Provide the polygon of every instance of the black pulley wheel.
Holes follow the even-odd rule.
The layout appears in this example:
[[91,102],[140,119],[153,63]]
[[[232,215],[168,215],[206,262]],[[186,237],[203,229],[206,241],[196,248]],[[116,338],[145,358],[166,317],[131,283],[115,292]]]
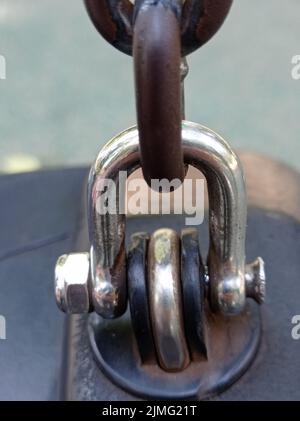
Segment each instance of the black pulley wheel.
[[128,289],[132,324],[141,359],[144,364],[156,363],[156,357],[154,343],[153,339],[149,314],[149,310],[147,286],[146,278],[147,274],[147,252],[149,237],[147,233],[136,233],[131,236],[131,242],[127,258]]
[[205,268],[201,258],[198,239],[198,229],[190,228],[182,230],[181,241],[181,275],[182,287],[184,320],[186,337],[192,358],[196,361],[207,358],[207,350],[205,342],[205,313],[204,309],[205,291]]

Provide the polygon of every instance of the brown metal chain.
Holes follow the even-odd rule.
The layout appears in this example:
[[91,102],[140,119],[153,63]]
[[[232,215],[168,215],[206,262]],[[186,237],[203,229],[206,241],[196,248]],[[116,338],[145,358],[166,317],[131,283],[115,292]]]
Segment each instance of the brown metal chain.
[[[233,0],[185,0],[183,3],[181,22],[181,53],[183,57],[191,53],[203,45],[212,38],[222,25],[231,7]],[[134,13],[135,5],[129,0],[84,0],[89,15],[99,33],[111,44],[121,51],[132,56],[133,37]],[[158,0],[148,0],[148,3],[155,4]],[[158,1],[162,3],[169,3],[160,0]]]
[[144,178],[150,187],[152,179],[166,179],[170,181],[175,179],[184,180],[184,169],[181,136],[181,78],[180,65],[181,61],[180,48],[180,30],[181,0],[150,2],[146,0],[139,3],[134,26],[133,49],[135,76],[137,115],[141,155],[141,162]]
[[181,84],[182,78],[181,58],[185,56],[201,46],[213,36],[222,24],[231,6],[233,0],[185,0],[184,5],[182,0],[136,0],[134,5],[128,0],[85,0],[86,7],[91,18],[96,27],[106,40],[120,50],[134,56],[137,118],[139,134],[141,161],[144,178],[150,187],[153,179],[166,179],[170,181],[176,179],[183,181],[185,172],[183,159],[181,135],[181,123],[184,106]]

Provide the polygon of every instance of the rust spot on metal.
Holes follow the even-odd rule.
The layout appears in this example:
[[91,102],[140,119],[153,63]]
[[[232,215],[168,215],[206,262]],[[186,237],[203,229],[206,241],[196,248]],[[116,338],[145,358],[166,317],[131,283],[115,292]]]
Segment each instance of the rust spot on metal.
[[[160,4],[166,8],[171,7],[173,11],[176,11],[177,4],[168,0],[146,1],[137,1],[135,6],[128,0],[85,0],[86,7],[93,23],[100,34],[110,43],[123,52],[130,55],[132,54],[133,30],[134,13],[141,8]],[[181,52],[183,56],[187,55],[203,45],[215,34],[222,25],[231,7],[233,0],[186,0],[183,6],[183,13],[181,21],[181,37],[182,47]]]

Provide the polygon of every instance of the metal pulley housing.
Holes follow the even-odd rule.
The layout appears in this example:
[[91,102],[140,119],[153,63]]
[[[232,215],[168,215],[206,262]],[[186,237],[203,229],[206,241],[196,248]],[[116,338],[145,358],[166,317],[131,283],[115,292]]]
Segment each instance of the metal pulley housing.
[[[125,209],[125,193],[115,196],[116,190],[108,186],[119,186],[120,171],[126,171],[128,176],[140,166],[138,130],[134,127],[116,136],[100,152],[90,172],[88,187],[88,215],[91,246],[90,254],[81,253],[60,257],[56,267],[55,286],[56,296],[59,307],[69,313],[97,312],[104,319],[128,320],[127,303],[128,295],[131,311],[129,320],[135,334],[134,342],[138,349],[136,364],[142,363],[144,381],[152,385],[147,378],[147,367],[155,365],[161,377],[165,378],[166,373],[176,372],[190,380],[194,386],[197,378],[201,380],[225,361],[230,374],[228,380],[238,376],[234,368],[237,358],[242,358],[243,363],[239,364],[237,371],[241,372],[251,362],[259,341],[259,325],[256,304],[246,304],[247,295],[259,302],[263,300],[265,288],[264,264],[260,257],[251,265],[245,265],[246,198],[243,174],[239,159],[227,143],[217,134],[198,124],[184,121],[182,125],[183,148],[185,163],[201,170],[206,176],[209,198],[209,221],[210,243],[207,264],[203,266],[198,241],[198,232],[194,229],[183,232],[181,238],[172,230],[162,229],[152,234],[135,234],[127,259],[125,247],[125,230],[126,216],[120,210]],[[226,352],[227,342],[220,326],[225,323],[233,328],[233,352],[229,357]],[[98,212],[103,194],[107,200],[116,198],[116,214]],[[90,334],[94,335],[100,320],[92,316]],[[215,353],[214,346],[225,350],[223,356]],[[191,384],[185,380],[186,392],[189,396]],[[196,375],[191,377],[190,372],[196,364]],[[207,394],[215,385],[209,384]],[[221,380],[215,373],[215,383]],[[258,324],[254,330],[253,323]]]

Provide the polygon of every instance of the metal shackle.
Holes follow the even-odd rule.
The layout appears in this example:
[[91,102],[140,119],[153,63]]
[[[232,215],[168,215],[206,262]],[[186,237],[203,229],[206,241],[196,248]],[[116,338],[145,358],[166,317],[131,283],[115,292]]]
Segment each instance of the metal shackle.
[[[56,267],[55,286],[58,305],[66,312],[87,312],[93,309],[104,318],[114,318],[120,316],[125,312],[127,304],[125,235],[125,192],[121,201],[118,186],[121,171],[126,171],[127,177],[140,166],[139,135],[135,126],[116,136],[102,148],[90,172],[88,187],[88,221],[91,246],[90,259],[90,271],[83,270],[82,279],[73,280],[69,258],[59,259]],[[239,159],[222,137],[199,124],[182,121],[182,132],[184,161],[203,172],[207,181],[209,197],[209,223],[210,241],[208,261],[209,299],[212,309],[227,315],[238,314],[244,309],[246,296],[253,298],[259,303],[263,301],[265,289],[264,261],[259,258],[249,265],[245,265],[245,244],[247,207],[244,177]],[[115,212],[99,213],[97,209],[99,197],[103,192],[106,188],[106,199],[115,202]],[[85,308],[78,296],[86,285],[90,294],[85,293]],[[113,188],[107,189],[106,181],[111,181]],[[84,259],[78,254],[78,265]],[[76,261],[76,255],[72,255],[72,262]],[[72,302],[69,307],[68,300]]]
[[[264,277],[263,262],[260,258],[252,264],[245,266],[245,250],[246,216],[247,208],[245,186],[242,169],[239,159],[227,143],[216,133],[198,124],[185,121],[182,124],[182,136],[185,163],[194,166],[203,172],[207,181],[209,197],[209,221],[210,241],[208,263],[209,287],[209,299],[213,309],[227,315],[240,313],[244,309],[246,294],[259,301],[264,293]],[[116,200],[116,213],[100,214],[97,210],[97,200],[103,191],[105,180],[111,180],[115,186],[119,185],[120,171],[126,171],[128,176],[140,166],[139,140],[137,128],[133,127],[116,136],[103,147],[91,169],[88,186],[89,228],[91,247],[90,263],[91,305],[96,312],[106,318],[118,317],[125,312],[127,300],[125,242],[125,191],[115,195],[115,189],[107,189],[106,194],[108,201],[111,193],[111,200]]]

